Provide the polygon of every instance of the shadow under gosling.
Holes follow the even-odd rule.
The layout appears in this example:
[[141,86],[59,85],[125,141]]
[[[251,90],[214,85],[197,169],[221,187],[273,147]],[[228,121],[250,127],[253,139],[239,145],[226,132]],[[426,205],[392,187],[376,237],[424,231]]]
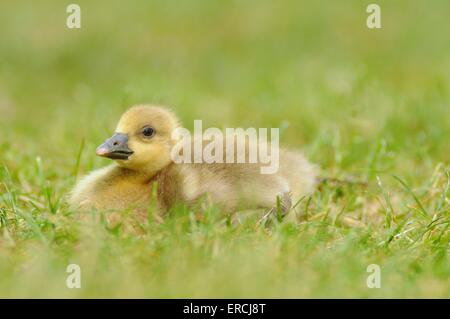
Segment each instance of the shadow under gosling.
[[[157,183],[157,201],[153,215],[161,217],[172,207],[178,203],[193,205],[201,199],[218,206],[225,212],[230,214],[245,210],[262,208],[267,210],[267,215],[280,208],[283,215],[291,209],[293,204],[303,196],[313,191],[316,179],[315,168],[300,153],[283,149],[279,149],[279,170],[273,174],[260,174],[261,163],[174,163],[170,152],[178,141],[172,138],[172,132],[181,126],[176,116],[166,108],[147,105],[140,105],[132,107],[123,114],[116,128],[114,135],[97,148],[97,155],[112,159],[115,163],[92,172],[79,181],[69,195],[68,201],[72,209],[82,211],[94,209],[102,211],[116,211],[129,210],[143,218],[147,216],[152,196],[153,184]],[[249,144],[244,151],[249,152]]]

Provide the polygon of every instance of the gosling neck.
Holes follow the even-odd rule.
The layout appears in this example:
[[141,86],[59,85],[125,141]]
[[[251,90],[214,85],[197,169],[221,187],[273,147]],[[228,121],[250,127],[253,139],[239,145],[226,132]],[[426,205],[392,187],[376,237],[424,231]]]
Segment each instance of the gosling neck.
[[151,181],[155,179],[157,175],[164,171],[169,167],[171,166],[172,162],[169,162],[168,164],[161,168],[156,168],[149,165],[144,166],[136,168],[130,168],[123,166],[118,165],[122,168],[122,169],[126,171],[129,176],[133,178],[136,182],[142,183],[146,183]]

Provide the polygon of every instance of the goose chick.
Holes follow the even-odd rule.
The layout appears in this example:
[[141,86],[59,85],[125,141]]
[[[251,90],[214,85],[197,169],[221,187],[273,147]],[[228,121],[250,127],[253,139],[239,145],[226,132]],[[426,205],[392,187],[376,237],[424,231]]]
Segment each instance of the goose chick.
[[[299,153],[287,150],[279,150],[280,169],[274,174],[260,174],[261,163],[253,163],[230,164],[224,163],[175,163],[172,159],[171,152],[177,141],[171,135],[179,126],[179,122],[172,112],[162,107],[141,105],[131,108],[123,114],[118,124],[114,135],[97,148],[97,155],[113,159],[116,163],[91,173],[80,181],[72,191],[69,200],[71,207],[86,210],[93,208],[100,210],[116,210],[131,209],[136,212],[145,215],[150,202],[152,185],[157,182],[157,209],[163,214],[178,202],[190,205],[197,202],[201,198],[205,198],[225,211],[231,213],[246,209],[265,208],[273,211],[279,198],[283,214],[291,208],[293,201],[313,191],[315,182],[315,168]],[[246,153],[250,151],[246,144]]]

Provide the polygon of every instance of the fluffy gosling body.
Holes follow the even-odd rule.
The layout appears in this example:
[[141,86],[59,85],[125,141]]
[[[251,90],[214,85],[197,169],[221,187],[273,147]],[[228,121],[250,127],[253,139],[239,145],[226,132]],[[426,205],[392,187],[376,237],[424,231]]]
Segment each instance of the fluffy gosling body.
[[261,163],[230,164],[226,163],[183,163],[177,164],[172,161],[171,151],[176,142],[172,137],[172,132],[179,127],[179,121],[172,112],[162,107],[143,105],[139,105],[131,108],[123,114],[117,126],[115,134],[97,149],[97,155],[112,158],[116,163],[92,172],[78,182],[69,196],[69,203],[72,208],[84,211],[93,209],[119,211],[129,209],[145,217],[150,203],[153,184],[157,182],[157,205],[153,205],[161,216],[177,203],[193,204],[202,198],[222,208],[225,212],[234,213],[243,210],[260,208],[273,209],[277,204],[277,197],[281,199],[281,206],[283,213],[287,212],[295,201],[314,190],[316,177],[314,167],[298,152],[280,149],[279,157],[280,163],[279,170],[273,174],[260,174]]

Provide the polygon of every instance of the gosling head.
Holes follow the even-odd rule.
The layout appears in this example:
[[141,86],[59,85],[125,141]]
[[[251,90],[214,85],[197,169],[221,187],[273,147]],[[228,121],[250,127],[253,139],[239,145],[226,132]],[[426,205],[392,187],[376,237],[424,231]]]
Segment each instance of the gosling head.
[[138,105],[131,108],[124,113],[120,119],[114,134],[96,149],[97,155],[115,160],[120,166],[139,171],[156,172],[168,165],[171,161],[170,153],[173,143],[171,137],[173,130],[177,128],[179,124],[177,119],[173,113],[168,110],[161,107],[146,105]]

